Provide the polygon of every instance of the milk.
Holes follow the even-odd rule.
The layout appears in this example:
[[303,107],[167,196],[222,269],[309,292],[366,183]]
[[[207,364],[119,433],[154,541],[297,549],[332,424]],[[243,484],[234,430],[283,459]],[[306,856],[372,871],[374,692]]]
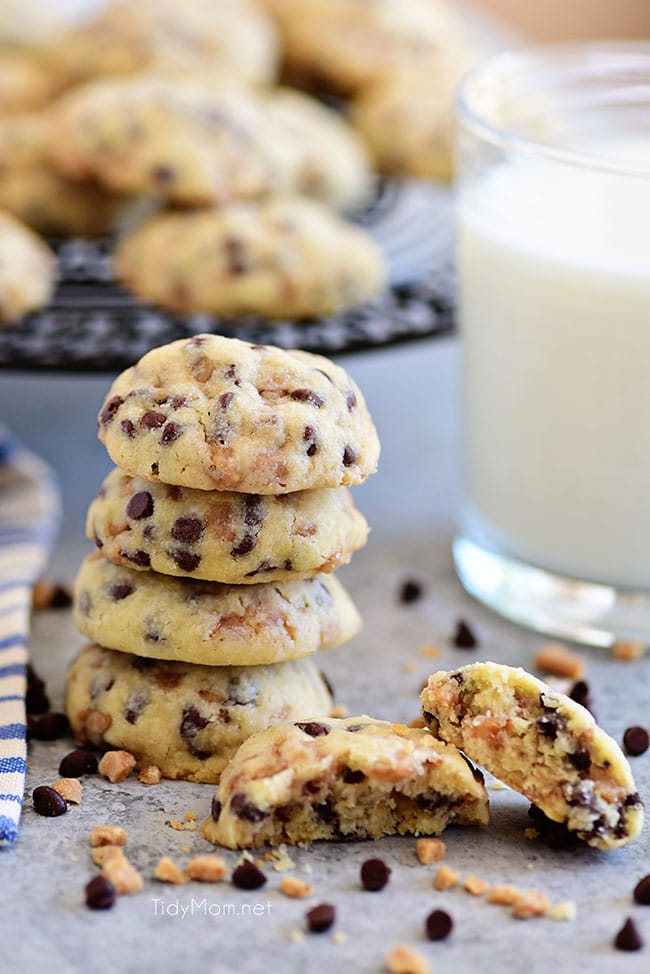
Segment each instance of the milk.
[[628,160],[630,171],[646,171],[645,178],[521,157],[498,165],[461,193],[459,212],[459,251],[461,322],[464,365],[464,529],[475,541],[543,568],[580,579],[650,590],[650,139],[599,147],[612,156]]

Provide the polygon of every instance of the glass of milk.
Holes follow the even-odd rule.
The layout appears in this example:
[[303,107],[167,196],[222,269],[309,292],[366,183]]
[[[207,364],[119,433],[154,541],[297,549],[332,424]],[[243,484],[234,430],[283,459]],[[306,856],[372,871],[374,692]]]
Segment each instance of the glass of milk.
[[505,616],[546,632],[605,647],[622,638],[650,642],[650,43],[622,43],[559,45],[492,57],[468,76],[459,93],[458,212],[458,254],[463,386],[463,498],[461,528],[453,552],[464,588]]

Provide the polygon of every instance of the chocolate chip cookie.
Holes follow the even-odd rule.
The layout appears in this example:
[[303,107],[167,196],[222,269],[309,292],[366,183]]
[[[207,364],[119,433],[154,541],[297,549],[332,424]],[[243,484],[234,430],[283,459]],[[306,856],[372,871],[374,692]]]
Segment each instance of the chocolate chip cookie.
[[362,483],[377,468],[379,440],[360,390],[345,371],[324,357],[298,351],[286,351],[270,346],[252,346],[240,340],[201,334],[152,350],[114,381],[99,415],[99,435],[113,461],[128,474],[177,486],[268,494]]
[[309,719],[281,724],[245,741],[222,775],[218,798],[213,802],[211,818],[202,824],[201,834],[211,842],[233,848],[253,848],[266,844],[309,842],[320,839],[365,839],[391,834],[438,834],[449,824],[485,825],[488,820],[488,799],[482,777],[453,746],[442,744],[425,731],[375,720],[366,716],[323,720],[313,714]]
[[198,490],[148,482],[115,469],[109,474],[88,511],[86,530],[105,558],[117,564],[158,572],[239,585],[282,580],[295,580],[333,571],[350,560],[352,553],[365,544],[368,532],[367,522],[356,509],[348,488],[311,490],[274,496]]
[[85,647],[73,662],[68,675],[65,709],[79,744],[127,749],[141,766],[156,765],[164,777],[216,783],[225,764],[245,738],[280,721],[300,718],[307,714],[328,715],[332,700],[321,676],[311,660],[283,662],[268,666],[242,667],[210,667],[178,662],[160,662],[91,645]]
[[58,274],[57,264],[54,256],[44,242],[23,224],[8,214],[0,212],[0,324],[13,324],[27,314],[47,305],[52,295]]
[[306,580],[238,586],[168,577],[116,566],[94,553],[82,563],[75,585],[74,614],[77,627],[88,638],[113,649],[157,659],[178,660],[216,666],[265,664],[307,656],[318,650],[333,647],[351,638],[361,628],[360,618],[345,589],[334,576],[319,576]]
[[608,849],[623,845],[639,833],[643,820],[643,804],[636,790],[628,763],[616,742],[597,726],[588,710],[522,669],[489,662],[471,664],[451,672],[442,671],[431,675],[420,697],[425,722],[436,736],[459,747],[472,759],[533,802],[553,821],[563,824],[580,839],[597,848]]

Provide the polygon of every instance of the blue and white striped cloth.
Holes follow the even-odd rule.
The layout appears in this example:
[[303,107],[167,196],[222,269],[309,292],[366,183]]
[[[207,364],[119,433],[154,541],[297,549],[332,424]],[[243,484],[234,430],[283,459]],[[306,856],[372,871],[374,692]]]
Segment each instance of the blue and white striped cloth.
[[58,525],[60,513],[59,494],[53,473],[47,465],[19,445],[4,427],[0,426],[0,846],[9,845],[16,839],[24,792],[26,765],[26,724],[25,701],[31,592],[31,586],[43,571]]

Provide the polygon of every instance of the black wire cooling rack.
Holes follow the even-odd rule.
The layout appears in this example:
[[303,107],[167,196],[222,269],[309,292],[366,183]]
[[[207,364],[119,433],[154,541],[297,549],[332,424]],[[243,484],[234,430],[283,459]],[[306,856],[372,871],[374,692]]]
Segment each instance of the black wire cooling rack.
[[52,242],[61,266],[61,280],[51,305],[14,326],[0,328],[0,368],[84,372],[117,371],[127,367],[152,347],[203,332],[217,333],[259,344],[272,344],[332,355],[380,347],[449,332],[454,325],[453,211],[450,191],[430,184],[383,182],[372,204],[355,218],[379,241],[389,261],[391,286],[380,298],[353,310],[328,317],[299,321],[261,319],[257,316],[219,317],[205,315],[173,316],[137,301],[113,281],[111,269],[112,240],[69,240]]

